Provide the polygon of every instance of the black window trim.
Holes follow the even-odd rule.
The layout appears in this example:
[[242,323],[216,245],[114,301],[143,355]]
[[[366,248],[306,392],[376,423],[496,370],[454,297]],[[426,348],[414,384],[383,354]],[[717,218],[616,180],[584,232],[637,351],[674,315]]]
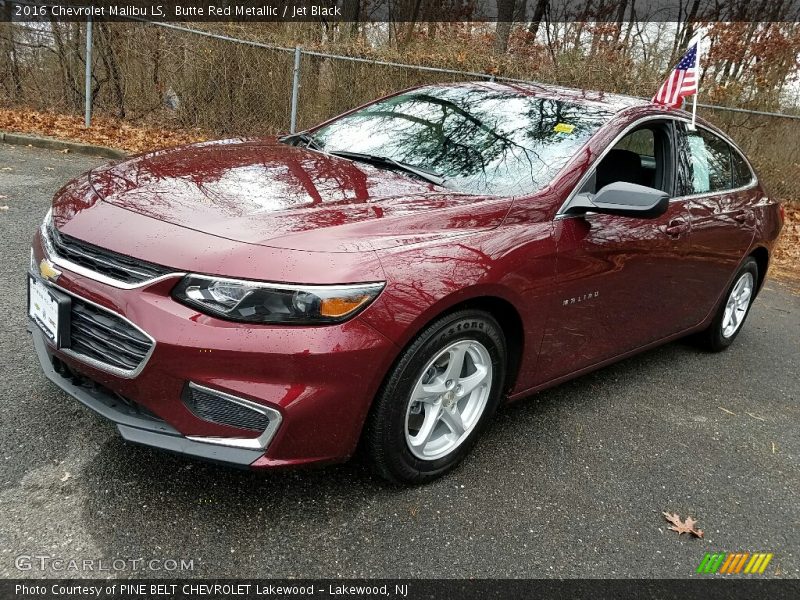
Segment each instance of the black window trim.
[[[757,185],[758,180],[754,170],[750,162],[744,154],[732,140],[724,134],[701,124],[697,124],[695,128],[704,130],[720,139],[728,145],[729,149],[733,150],[741,157],[748,169],[751,177],[748,183],[744,185],[723,190],[711,191],[692,194],[688,194],[677,197],[671,199],[671,202],[677,200],[681,201],[714,196],[736,193],[750,189]],[[732,180],[731,185],[733,185],[733,162],[731,158],[731,176]],[[689,119],[676,117],[676,119],[689,123],[691,122]]]
[[[652,121],[672,121],[674,126],[680,122],[686,124],[692,123],[690,119],[681,115],[658,114],[643,116],[627,126],[612,140],[575,185],[567,198],[558,209],[553,220],[581,217],[581,215],[572,214],[567,212],[570,204],[595,171],[597,166],[616,144],[628,134],[645,123]],[[751,179],[746,185],[719,192],[711,192],[671,197],[670,202],[682,202],[691,199],[739,192],[755,187],[758,181],[751,163],[734,142],[727,135],[697,123],[696,127],[702,128],[719,137],[735,150],[744,161],[750,171]],[[679,133],[679,128],[675,126],[676,134]],[[677,152],[674,159],[678,160]]]
[[[644,124],[654,121],[671,122],[678,120],[685,120],[680,117],[666,114],[654,114],[642,117],[627,126],[610,142],[599,156],[595,160],[590,167],[579,180],[567,198],[562,204],[554,216],[554,220],[579,217],[580,215],[572,214],[567,212],[570,204],[574,198],[588,181],[594,174],[598,165],[605,157],[616,145],[620,141],[627,135]],[[677,161],[677,154],[673,153],[673,161]],[[674,200],[670,198],[670,203]]]

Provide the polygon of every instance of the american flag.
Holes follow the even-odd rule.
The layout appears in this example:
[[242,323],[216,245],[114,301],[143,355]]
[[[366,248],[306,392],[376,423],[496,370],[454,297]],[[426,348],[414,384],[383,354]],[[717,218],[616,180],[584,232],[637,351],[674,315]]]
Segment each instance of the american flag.
[[681,107],[682,98],[698,93],[697,63],[698,41],[694,41],[689,47],[686,53],[653,98],[653,102],[673,108]]

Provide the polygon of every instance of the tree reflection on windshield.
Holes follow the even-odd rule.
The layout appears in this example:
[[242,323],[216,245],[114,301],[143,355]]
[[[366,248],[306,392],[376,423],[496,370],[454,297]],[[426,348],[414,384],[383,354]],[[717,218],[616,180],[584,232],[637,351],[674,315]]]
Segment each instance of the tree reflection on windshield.
[[534,96],[532,90],[510,86],[426,87],[381,101],[339,119],[313,132],[315,140],[326,152],[347,151],[386,157],[441,175],[445,180],[445,186],[457,191],[475,194],[508,196],[532,193],[544,187],[575,152],[611,115],[610,111],[596,105],[578,104]]

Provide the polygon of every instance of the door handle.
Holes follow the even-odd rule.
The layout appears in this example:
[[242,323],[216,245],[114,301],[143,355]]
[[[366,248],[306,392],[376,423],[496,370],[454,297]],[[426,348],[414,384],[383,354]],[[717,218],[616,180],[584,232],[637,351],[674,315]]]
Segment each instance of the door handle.
[[734,214],[733,219],[738,222],[743,224],[752,221],[752,213],[749,211],[743,211],[738,213]]
[[690,227],[688,222],[680,219],[673,219],[665,226],[664,231],[667,235],[673,237],[677,237],[689,231]]

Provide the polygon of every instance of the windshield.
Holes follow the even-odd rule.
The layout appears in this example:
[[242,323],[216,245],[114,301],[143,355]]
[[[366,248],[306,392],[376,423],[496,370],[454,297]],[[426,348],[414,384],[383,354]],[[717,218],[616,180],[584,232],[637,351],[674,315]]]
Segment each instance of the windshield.
[[444,179],[443,185],[456,191],[473,194],[506,196],[530,194],[546,186],[577,150],[613,114],[602,107],[572,104],[564,101],[536,97],[513,87],[464,87],[424,88],[380,101],[313,131],[314,147],[329,153],[344,152],[365,154],[388,158],[439,176]]

